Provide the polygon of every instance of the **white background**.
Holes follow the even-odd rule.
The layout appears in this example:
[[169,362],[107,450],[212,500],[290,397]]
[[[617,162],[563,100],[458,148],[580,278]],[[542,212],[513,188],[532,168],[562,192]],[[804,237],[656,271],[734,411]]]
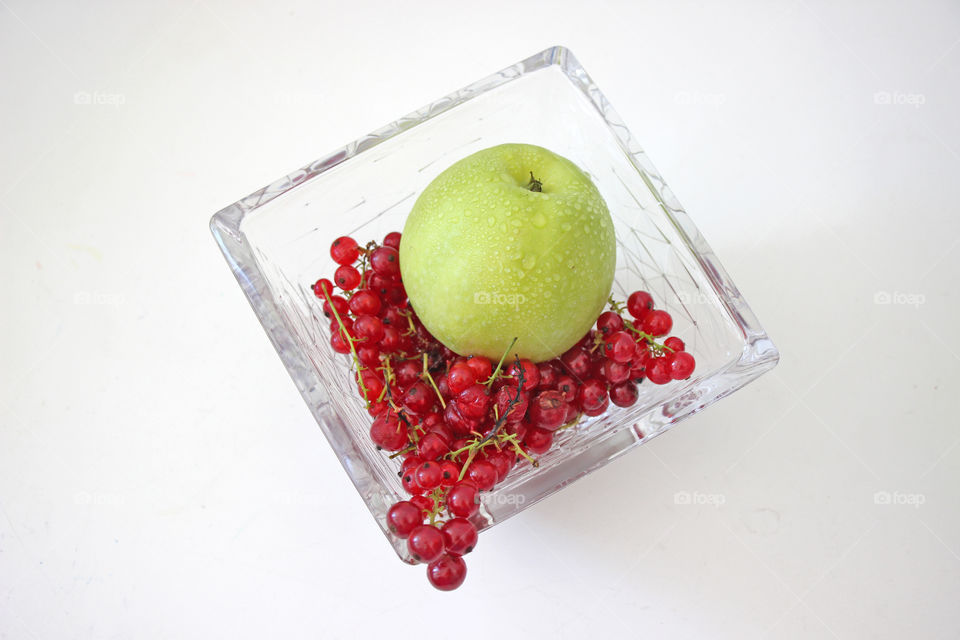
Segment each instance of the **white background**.
[[[960,262],[960,6],[955,2],[616,3],[519,3],[383,2],[139,2],[55,3],[0,0],[0,507],[0,638],[406,637],[431,633],[454,637],[831,638],[956,638],[960,632],[960,431],[956,417]],[[555,43],[569,46],[609,98],[704,233],[782,352],[779,368],[669,433],[482,536],[463,588],[449,595],[431,590],[422,571],[398,562],[318,430],[206,229],[210,214],[274,179],[417,107]],[[677,491],[699,496],[699,504],[676,504]]]

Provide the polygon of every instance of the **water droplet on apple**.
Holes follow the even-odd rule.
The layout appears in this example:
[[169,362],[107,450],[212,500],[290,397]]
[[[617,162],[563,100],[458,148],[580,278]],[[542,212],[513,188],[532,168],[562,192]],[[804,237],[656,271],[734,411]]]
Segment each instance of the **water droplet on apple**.
[[524,257],[522,261],[522,265],[524,269],[529,270],[533,269],[536,263],[536,257],[529,255]]
[[543,228],[546,224],[546,218],[541,212],[537,212],[532,219],[533,225],[538,228]]

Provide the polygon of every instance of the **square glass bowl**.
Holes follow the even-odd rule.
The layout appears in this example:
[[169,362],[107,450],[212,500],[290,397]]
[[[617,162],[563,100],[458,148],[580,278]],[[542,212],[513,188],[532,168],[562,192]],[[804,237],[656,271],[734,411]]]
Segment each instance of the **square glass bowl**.
[[483,498],[476,522],[481,530],[503,521],[734,391],[775,366],[780,355],[717,258],[595,84],[567,48],[553,47],[436,101],[271,184],[213,215],[211,230],[245,294],[315,418],[377,522],[401,558],[410,562],[405,543],[386,532],[383,515],[395,501],[406,498],[397,473],[400,462],[375,449],[367,434],[371,421],[350,374],[349,359],[331,350],[329,324],[310,286],[320,277],[331,277],[335,267],[328,253],[333,238],[348,234],[362,243],[401,228],[418,194],[448,165],[480,149],[507,142],[535,143],[570,159],[590,175],[608,204],[616,229],[618,256],[613,295],[622,301],[633,290],[644,289],[675,318],[673,334],[682,338],[698,363],[692,379],[661,385],[639,384],[639,402],[627,409],[611,406],[608,412],[561,433],[535,469],[528,462],[517,466],[503,483]]

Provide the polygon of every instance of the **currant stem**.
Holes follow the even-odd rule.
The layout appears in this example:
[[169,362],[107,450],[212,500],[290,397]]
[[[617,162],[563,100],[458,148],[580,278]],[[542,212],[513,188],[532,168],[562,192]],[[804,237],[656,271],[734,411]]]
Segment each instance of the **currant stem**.
[[438,398],[443,409],[446,409],[446,404],[442,395],[439,390],[428,369],[428,354],[424,353],[423,356],[423,376],[427,379],[434,390]]
[[507,355],[516,343],[519,338],[514,337],[509,345],[502,355],[496,367],[490,377],[484,384],[489,388],[496,379],[502,367],[502,365]]
[[328,304],[338,323],[339,329],[346,338],[357,372],[358,384],[362,392],[366,407],[369,408],[370,404],[366,387],[360,374],[362,368],[354,344],[354,338],[349,335],[335,306],[326,288],[320,287]]

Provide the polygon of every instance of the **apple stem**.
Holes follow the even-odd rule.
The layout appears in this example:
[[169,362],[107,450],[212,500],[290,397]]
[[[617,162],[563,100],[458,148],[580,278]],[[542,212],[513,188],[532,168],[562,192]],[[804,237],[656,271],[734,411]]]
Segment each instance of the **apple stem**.
[[530,171],[530,182],[527,187],[530,191],[537,192],[542,192],[542,182],[536,179],[532,171]]

